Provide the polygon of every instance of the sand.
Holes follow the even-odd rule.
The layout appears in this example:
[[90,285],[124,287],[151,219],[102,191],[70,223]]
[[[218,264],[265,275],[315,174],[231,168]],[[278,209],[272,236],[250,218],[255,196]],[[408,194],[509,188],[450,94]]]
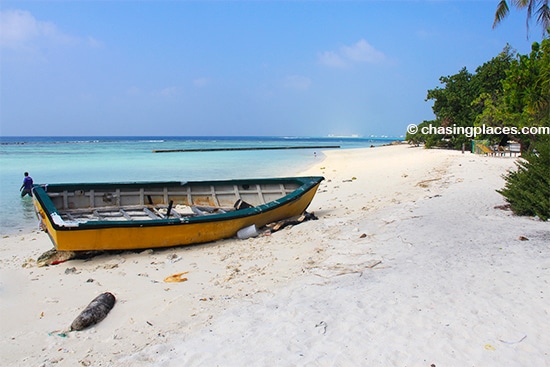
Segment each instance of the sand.
[[[453,151],[429,150],[402,145],[375,148],[331,151],[305,174],[327,177],[309,208],[320,218],[265,236],[245,240],[231,239],[202,245],[162,250],[118,253],[38,268],[35,259],[52,246],[46,234],[37,231],[0,239],[0,283],[1,365],[9,366],[415,366],[550,366],[550,223],[533,218],[515,216],[508,210],[498,208],[506,203],[495,190],[503,186],[502,174],[514,167],[514,158],[481,156]],[[67,331],[72,321],[93,298],[107,290],[117,297],[116,305],[102,322],[84,331]],[[186,282],[165,283],[166,276],[185,271]]]

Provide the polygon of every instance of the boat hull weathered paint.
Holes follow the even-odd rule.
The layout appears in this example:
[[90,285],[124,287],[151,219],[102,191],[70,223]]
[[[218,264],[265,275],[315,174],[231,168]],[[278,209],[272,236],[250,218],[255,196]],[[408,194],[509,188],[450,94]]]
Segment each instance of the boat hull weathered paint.
[[[302,214],[310,204],[323,178],[319,177],[284,178],[176,183],[69,184],[35,185],[33,193],[35,208],[44,228],[58,251],[83,251],[141,249],[168,247],[209,242],[235,236],[239,230],[252,225],[260,226]],[[240,210],[225,210],[218,214],[191,216],[163,217],[159,214],[160,218],[134,219],[126,213],[132,210],[151,214],[155,207],[166,206],[206,204],[210,207],[220,206],[227,207],[228,203],[240,198],[248,202],[253,201],[260,197],[252,207]],[[93,220],[75,218],[83,213],[92,213],[101,219]],[[105,219],[115,211],[123,213],[113,219]],[[280,186],[280,193],[275,189]]]

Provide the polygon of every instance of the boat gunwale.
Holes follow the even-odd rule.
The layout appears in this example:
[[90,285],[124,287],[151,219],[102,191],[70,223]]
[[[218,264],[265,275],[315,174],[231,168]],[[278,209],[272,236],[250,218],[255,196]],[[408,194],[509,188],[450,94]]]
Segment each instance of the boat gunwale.
[[[179,182],[181,181],[150,182],[88,183],[81,184],[77,183],[47,184],[35,184],[33,188],[34,197],[38,201],[48,220],[56,231],[73,231],[92,230],[108,228],[123,228],[180,225],[205,223],[232,220],[261,214],[273,210],[296,200],[319,185],[325,178],[321,176],[308,176],[306,177],[293,177],[271,178],[224,180],[198,181]],[[219,185],[230,184],[234,185],[245,184],[264,184],[294,182],[301,184],[296,189],[280,198],[254,207],[228,212],[189,217],[146,220],[105,220],[81,222],[67,222],[75,225],[59,225],[53,220],[52,215],[61,215],[48,195],[47,188],[61,188],[65,190],[69,188],[88,189],[95,188],[112,188],[117,186],[132,187],[171,187],[189,185]]]

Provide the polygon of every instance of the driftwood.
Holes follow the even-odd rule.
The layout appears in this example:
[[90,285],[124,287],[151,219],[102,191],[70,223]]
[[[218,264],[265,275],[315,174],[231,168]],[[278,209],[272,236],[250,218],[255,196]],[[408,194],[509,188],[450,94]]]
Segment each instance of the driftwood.
[[85,259],[93,257],[101,254],[105,251],[58,251],[54,248],[53,248],[43,253],[43,254],[37,258],[37,267],[42,267],[51,265],[55,265],[74,259]]
[[90,303],[77,317],[72,323],[70,329],[78,331],[82,330],[99,322],[103,320],[114,306],[116,299],[112,293],[106,292],[101,294],[94,299]]
[[271,232],[275,232],[280,230],[287,226],[291,225],[295,225],[311,220],[317,220],[318,218],[312,213],[308,213],[306,210],[301,216],[293,217],[283,220],[266,225],[266,226]]

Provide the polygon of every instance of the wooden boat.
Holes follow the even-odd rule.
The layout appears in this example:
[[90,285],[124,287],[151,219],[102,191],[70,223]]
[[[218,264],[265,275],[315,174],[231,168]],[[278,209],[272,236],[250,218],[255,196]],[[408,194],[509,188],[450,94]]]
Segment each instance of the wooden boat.
[[239,230],[254,225],[258,228],[270,223],[302,214],[311,202],[323,177],[294,177],[286,178],[251,179],[193,182],[96,183],[35,185],[33,189],[34,205],[42,226],[47,232],[58,251],[78,251],[144,249],[174,246],[208,242],[235,236]]

